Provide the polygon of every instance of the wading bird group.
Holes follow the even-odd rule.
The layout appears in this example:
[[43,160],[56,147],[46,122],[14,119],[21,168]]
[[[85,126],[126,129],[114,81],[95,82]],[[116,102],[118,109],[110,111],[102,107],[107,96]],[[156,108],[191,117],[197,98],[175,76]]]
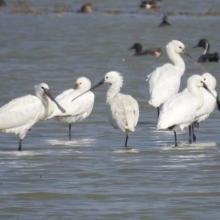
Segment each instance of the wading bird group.
[[[22,150],[22,141],[32,126],[41,120],[47,120],[53,118],[60,122],[68,125],[69,135],[69,140],[71,140],[71,125],[85,119],[91,114],[94,104],[95,99],[94,90],[103,84],[108,84],[109,86],[106,96],[106,101],[110,108],[111,119],[111,124],[116,128],[120,128],[125,134],[125,139],[124,146],[128,149],[128,138],[130,133],[134,132],[139,120],[139,106],[137,100],[130,95],[121,93],[120,91],[123,85],[123,78],[120,72],[114,71],[110,71],[104,75],[104,78],[96,85],[92,86],[91,80],[83,76],[76,79],[74,86],[58,95],[55,99],[49,92],[49,87],[45,82],[35,86],[35,95],[28,95],[14,99],[0,108],[0,132],[13,133],[19,137],[18,150]],[[182,77],[185,71],[185,63],[183,57],[184,54],[193,59],[186,51],[185,46],[181,41],[173,40],[166,45],[166,51],[170,62],[156,68],[153,72],[148,75],[146,80],[148,84],[150,98],[148,103],[157,109],[158,120],[156,128],[159,130],[170,130],[174,132],[175,146],[178,146],[177,137],[177,131],[182,131],[187,128],[189,131],[189,143],[196,142],[195,127],[202,121],[208,118],[217,106],[220,111],[220,104],[216,90],[217,82],[214,76],[208,72],[201,75],[193,75],[188,78],[187,86],[183,91],[179,91]],[[209,46],[205,45],[207,51]],[[199,43],[200,46],[204,44]]]

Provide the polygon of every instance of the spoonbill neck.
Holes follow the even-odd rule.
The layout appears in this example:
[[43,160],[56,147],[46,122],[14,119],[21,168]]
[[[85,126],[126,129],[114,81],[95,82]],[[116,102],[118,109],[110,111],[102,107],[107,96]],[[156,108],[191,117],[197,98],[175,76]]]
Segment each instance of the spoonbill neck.
[[43,119],[49,117],[53,112],[55,107],[55,103],[45,94],[42,95],[37,97],[41,100],[41,101],[44,107],[44,112],[41,118]]
[[196,97],[198,105],[198,109],[199,108],[203,105],[203,97],[202,88],[198,87],[197,87],[194,85],[190,85],[189,88],[188,88],[192,96],[193,95],[195,97]]
[[107,92],[107,103],[110,103],[113,98],[119,93],[122,85],[120,82],[118,82],[116,83],[111,85]]
[[179,71],[181,75],[185,72],[185,63],[183,59],[180,55],[180,54],[177,53],[173,50],[169,49],[168,51],[167,49],[167,54],[169,58],[175,67],[178,68]]

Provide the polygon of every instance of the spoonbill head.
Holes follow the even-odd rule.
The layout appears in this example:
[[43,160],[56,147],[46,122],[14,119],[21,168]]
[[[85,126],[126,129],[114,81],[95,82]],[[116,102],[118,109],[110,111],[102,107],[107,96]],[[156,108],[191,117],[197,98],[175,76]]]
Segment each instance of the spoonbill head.
[[49,85],[43,82],[44,83],[40,83],[40,84],[34,86],[35,90],[35,92],[36,96],[40,98],[45,95],[46,95],[45,91],[49,91],[50,90]]
[[199,75],[194,75],[190,77],[187,82],[187,88],[191,94],[195,95],[198,94],[198,88],[204,87],[204,83],[202,77]]
[[202,73],[202,78],[203,80],[206,84],[210,90],[215,90],[217,86],[217,81],[215,77],[210,73],[204,73],[203,75]]
[[110,71],[107,73],[106,74],[104,78],[104,83],[110,84],[112,86],[119,89],[118,91],[118,93],[123,85],[123,79],[122,75],[118,72],[114,71]]
[[0,131],[7,133],[13,133],[19,137],[19,143],[18,150],[22,150],[22,141],[25,137],[29,129],[36,123],[40,120],[43,120],[49,116],[53,112],[54,102],[61,111],[65,111],[55,100],[52,96],[49,91],[49,87],[46,83],[42,83],[36,86],[35,85],[35,90],[36,96],[32,95],[28,95],[24,96],[14,99],[0,108]]
[[84,92],[88,90],[90,90],[91,86],[91,82],[90,79],[89,79],[86,77],[80,77],[75,81],[74,88],[74,89],[79,91]]
[[181,41],[177,40],[173,40],[169,42],[166,46],[167,55],[169,56],[174,53],[176,54],[180,54],[184,53],[185,49],[185,46]]

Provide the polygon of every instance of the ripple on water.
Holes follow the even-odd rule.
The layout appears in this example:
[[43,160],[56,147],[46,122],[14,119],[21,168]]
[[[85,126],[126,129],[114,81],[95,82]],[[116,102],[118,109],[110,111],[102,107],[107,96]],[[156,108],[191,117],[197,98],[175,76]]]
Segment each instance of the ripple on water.
[[87,147],[91,145],[91,144],[95,144],[96,143],[96,139],[88,138],[84,138],[86,139],[76,139],[69,141],[65,140],[55,139],[48,140],[46,141],[49,145],[56,146],[71,146],[76,147],[74,146],[81,147],[79,146],[83,147]]
[[72,195],[70,194],[59,193],[51,192],[33,192],[29,193],[18,193],[13,195],[17,198],[15,199],[28,200],[52,200],[61,199],[72,198]]
[[140,153],[140,150],[138,149],[133,148],[129,148],[127,149],[123,149],[113,150],[113,153],[118,154],[134,154],[132,153],[136,154]]
[[176,148],[174,145],[171,145],[165,146],[161,149],[166,150],[178,150],[176,151],[181,150],[198,150],[213,149],[217,149],[217,144],[214,142],[205,142],[189,144],[190,143],[182,142],[184,143],[180,143]]
[[9,150],[0,150],[0,155],[5,155],[19,157],[29,156],[33,156],[40,155],[41,153],[37,151],[27,150],[20,151],[16,150],[11,150],[13,151]]

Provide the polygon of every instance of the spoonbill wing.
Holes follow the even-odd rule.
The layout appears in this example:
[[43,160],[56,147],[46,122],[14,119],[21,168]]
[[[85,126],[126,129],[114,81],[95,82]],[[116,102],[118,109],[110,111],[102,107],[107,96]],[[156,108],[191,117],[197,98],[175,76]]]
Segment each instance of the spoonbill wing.
[[114,101],[111,105],[112,116],[118,125],[121,130],[125,131],[126,129],[132,131],[134,131],[138,121],[139,115],[139,109],[137,101],[131,96],[130,95],[118,94],[117,98]]
[[86,113],[89,115],[91,112],[93,108],[95,96],[94,95],[92,92],[88,92],[78,98],[73,101],[71,100],[74,98],[78,96],[79,94],[78,92],[72,89],[71,89],[67,91],[66,91],[58,96],[56,98],[57,101],[66,111],[67,112],[63,113],[58,109],[56,108],[55,112],[50,118],[58,116],[71,116],[78,115]]
[[44,110],[43,106],[40,100],[36,97],[31,95],[27,95],[27,96],[20,97],[15,99],[11,101],[7,104],[0,108],[0,129],[6,129],[10,128],[19,127],[29,123],[31,124],[38,120],[43,116]]

